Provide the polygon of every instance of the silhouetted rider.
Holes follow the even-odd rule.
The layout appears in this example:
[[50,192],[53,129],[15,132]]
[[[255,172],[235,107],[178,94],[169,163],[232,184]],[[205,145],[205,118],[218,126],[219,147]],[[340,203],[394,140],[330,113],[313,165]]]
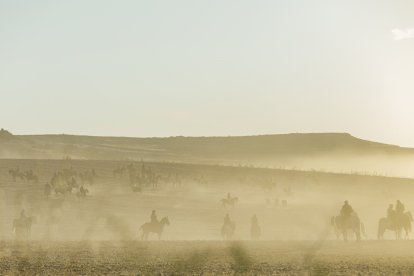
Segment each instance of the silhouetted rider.
[[27,219],[25,212],[25,210],[23,209],[20,214],[20,219]]
[[395,225],[396,219],[396,211],[394,209],[393,204],[389,204],[389,206],[387,210],[387,219],[394,225]]
[[251,220],[251,224],[255,226],[258,226],[258,220],[256,214],[254,214]]
[[348,201],[345,201],[343,206],[342,207],[340,211],[340,214],[343,218],[348,219],[350,218],[353,212],[354,212],[352,208],[349,204]]
[[156,211],[154,210],[152,210],[151,217],[151,224],[155,224],[158,223],[157,214],[156,216]]
[[396,207],[396,211],[397,215],[402,215],[404,213],[405,209],[404,203],[403,205],[400,201],[401,200],[397,200]]
[[226,213],[226,217],[225,215],[223,226],[225,226],[230,225],[231,221],[228,213],[227,215]]
[[389,206],[387,210],[387,218],[392,219],[392,220],[395,219],[396,213],[396,212],[393,207],[393,204],[389,204]]

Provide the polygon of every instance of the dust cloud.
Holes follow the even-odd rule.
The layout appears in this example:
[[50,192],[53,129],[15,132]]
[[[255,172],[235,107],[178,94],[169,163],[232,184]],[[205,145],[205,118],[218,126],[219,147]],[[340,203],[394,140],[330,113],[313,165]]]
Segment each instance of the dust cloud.
[[[196,266],[201,267],[215,262],[212,251],[225,250],[221,259],[234,264],[227,268],[240,273],[257,270],[259,260],[268,260],[267,250],[273,254],[282,254],[272,251],[282,248],[290,262],[296,262],[302,271],[325,270],[319,259],[321,252],[332,250],[337,254],[349,254],[347,247],[341,247],[346,232],[348,243],[357,244],[368,243],[375,249],[379,245],[372,242],[378,238],[379,219],[388,219],[387,207],[399,200],[405,205],[405,210],[408,214],[412,209],[410,196],[414,191],[414,181],[409,178],[352,173],[336,173],[316,171],[260,168],[244,166],[202,165],[166,162],[81,160],[1,159],[0,163],[1,201],[1,236],[5,246],[3,252],[12,264],[14,260],[7,250],[14,247],[11,243],[19,242],[19,248],[30,255],[31,250],[50,251],[67,244],[63,251],[77,252],[79,243],[85,244],[92,259],[107,254],[109,250],[120,250],[124,253],[138,246],[140,251],[155,259],[172,260],[168,271],[190,271]],[[344,231],[336,219],[342,215],[341,211],[344,201],[348,201],[353,210],[352,217],[358,218],[357,230],[351,228]],[[397,233],[393,229],[385,231],[381,239],[394,240]],[[30,226],[18,224],[22,217],[30,220]],[[410,229],[405,233],[403,228],[400,238],[409,238]],[[268,259],[269,265],[274,266],[275,259]],[[399,250],[392,246],[390,248],[400,255]],[[165,251],[156,248],[165,244]],[[152,243],[160,240],[160,244],[156,246]],[[274,243],[275,248],[264,245]],[[356,243],[358,235],[361,241]],[[375,254],[374,249],[368,253]]]

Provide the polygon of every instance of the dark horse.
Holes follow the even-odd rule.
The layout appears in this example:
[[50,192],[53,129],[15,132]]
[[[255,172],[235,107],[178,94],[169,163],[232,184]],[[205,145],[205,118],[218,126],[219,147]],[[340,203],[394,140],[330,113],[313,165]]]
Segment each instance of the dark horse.
[[235,231],[236,226],[234,221],[232,221],[228,223],[223,225],[221,230],[221,234],[223,238],[223,239],[227,240],[231,240],[233,238]]
[[13,231],[15,234],[17,239],[20,240],[26,240],[31,237],[30,236],[32,224],[36,223],[36,218],[34,217],[26,217],[28,218],[22,217],[24,218],[15,219],[13,222]]
[[331,222],[331,223],[334,228],[335,232],[338,237],[342,234],[345,242],[348,240],[348,232],[350,231],[355,234],[357,242],[361,240],[361,232],[365,237],[365,231],[363,223],[362,223],[357,215],[352,215],[348,218],[346,218],[342,216],[338,216],[332,217]]
[[21,172],[19,168],[15,169],[11,169],[10,168],[9,173],[12,177],[14,182],[16,181],[16,179],[24,180],[25,178],[25,174],[22,172]]
[[411,223],[413,220],[411,213],[412,212],[405,212],[401,217],[396,219],[396,221],[393,221],[389,218],[382,218],[379,220],[378,227],[378,239],[383,239],[384,232],[387,230],[394,231],[396,236],[397,240],[402,238],[401,235],[401,230],[404,229],[405,233],[405,239],[409,239],[409,234],[411,231]]
[[142,225],[139,229],[141,231],[142,229],[142,234],[141,239],[144,240],[148,240],[148,237],[149,233],[154,233],[158,234],[158,238],[161,239],[161,236],[163,232],[165,225],[169,225],[170,223],[168,217],[165,217],[161,219],[161,221],[153,223],[149,222]]

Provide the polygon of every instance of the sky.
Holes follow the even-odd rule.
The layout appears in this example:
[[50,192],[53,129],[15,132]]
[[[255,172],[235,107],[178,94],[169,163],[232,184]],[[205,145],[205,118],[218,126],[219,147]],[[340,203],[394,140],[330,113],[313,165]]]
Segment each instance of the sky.
[[0,0],[0,126],[16,134],[73,134],[152,137],[157,136],[212,136],[245,135],[309,132],[347,132],[360,138],[405,146],[414,147],[414,1],[410,0],[260,0],[245,0],[107,1],[103,0],[37,1]]

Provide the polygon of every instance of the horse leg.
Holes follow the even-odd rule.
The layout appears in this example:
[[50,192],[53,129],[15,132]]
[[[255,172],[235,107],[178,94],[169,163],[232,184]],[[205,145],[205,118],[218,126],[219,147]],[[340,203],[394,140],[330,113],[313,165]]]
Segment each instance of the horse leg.
[[358,242],[361,240],[361,236],[360,231],[359,229],[355,229],[356,239]]
[[347,242],[347,231],[346,228],[343,232],[344,241]]
[[378,231],[377,238],[378,240],[382,240],[383,239],[384,231],[381,227],[378,227]]

